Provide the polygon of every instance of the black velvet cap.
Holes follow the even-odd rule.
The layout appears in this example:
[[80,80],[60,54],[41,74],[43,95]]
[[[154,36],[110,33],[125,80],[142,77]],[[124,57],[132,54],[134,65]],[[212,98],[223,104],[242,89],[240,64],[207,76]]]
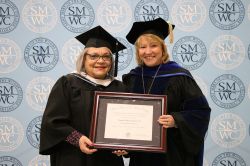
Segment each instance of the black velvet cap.
[[84,46],[85,44],[85,48],[90,47],[97,47],[95,48],[102,47],[108,47],[111,51],[113,53],[119,52],[119,51],[124,49],[127,48],[114,37],[103,28],[99,25],[75,37],[78,41],[80,41]]
[[140,22],[134,22],[132,26],[132,27],[129,32],[126,36],[127,40],[132,44],[134,44],[139,36],[143,34],[153,34],[158,36],[164,40],[171,32],[169,32],[176,26],[171,24],[172,27],[170,31],[169,22],[168,24],[164,19],[160,18],[155,19],[155,20]]
[[85,44],[85,48],[91,47],[95,47],[97,48],[102,47],[106,47],[110,49],[113,54],[115,53],[115,58],[114,73],[114,77],[118,76],[117,75],[118,67],[118,52],[126,48],[126,47],[108,32],[103,28],[99,25],[75,37],[78,41],[80,41],[84,46]]

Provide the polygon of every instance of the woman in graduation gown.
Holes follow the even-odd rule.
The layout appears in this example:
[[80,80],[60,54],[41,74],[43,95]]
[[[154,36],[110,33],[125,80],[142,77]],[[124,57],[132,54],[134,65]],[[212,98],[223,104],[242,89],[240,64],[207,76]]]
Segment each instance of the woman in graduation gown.
[[85,48],[77,60],[76,65],[76,72],[65,75],[58,79],[51,91],[42,120],[40,138],[40,146],[39,153],[45,155],[50,155],[51,166],[123,166],[123,159],[117,155],[108,150],[93,149],[91,148],[92,143],[89,137],[91,119],[92,116],[94,91],[102,91],[123,92],[126,90],[124,85],[119,81],[114,78],[114,62],[112,54],[124,49],[125,47],[100,26],[98,26],[76,37],[79,41],[85,45]]
[[164,20],[160,18],[151,21],[141,22],[135,22],[126,37],[129,42],[135,45],[136,53],[136,58],[138,66],[127,74],[123,75],[123,83],[129,87],[130,91],[135,93],[152,94],[167,95],[167,115],[163,115],[159,117],[158,121],[167,131],[167,149],[166,153],[130,152],[130,166],[202,166],[203,157],[204,139],[208,127],[210,116],[210,108],[205,97],[189,71],[181,67],[175,62],[169,60],[169,56],[164,40],[168,35],[171,42],[173,38],[173,31],[174,25],[169,24]]

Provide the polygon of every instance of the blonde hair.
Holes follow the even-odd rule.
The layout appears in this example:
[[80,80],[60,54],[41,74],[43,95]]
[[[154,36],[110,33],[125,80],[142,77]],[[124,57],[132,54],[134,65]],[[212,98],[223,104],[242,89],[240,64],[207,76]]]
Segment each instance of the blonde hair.
[[[85,66],[84,66],[86,59],[86,55],[88,51],[89,48],[87,48],[83,49],[83,50],[77,58],[76,63],[76,71],[79,75],[82,72],[86,72],[85,70]],[[112,55],[111,61],[111,65],[112,63],[110,70],[107,75],[113,77],[114,75],[114,59]],[[110,49],[109,49],[111,56],[112,54],[112,53]],[[86,74],[88,74],[87,72]]]
[[139,37],[138,38],[135,43],[136,54],[136,58],[137,64],[141,66],[142,64],[143,66],[143,61],[140,59],[139,54],[139,50],[141,42],[142,37],[143,37],[147,38],[145,39],[149,41],[154,41],[160,44],[162,49],[162,63],[167,63],[169,60],[169,55],[166,44],[165,44],[164,40],[157,36],[158,35],[150,34],[144,34]]

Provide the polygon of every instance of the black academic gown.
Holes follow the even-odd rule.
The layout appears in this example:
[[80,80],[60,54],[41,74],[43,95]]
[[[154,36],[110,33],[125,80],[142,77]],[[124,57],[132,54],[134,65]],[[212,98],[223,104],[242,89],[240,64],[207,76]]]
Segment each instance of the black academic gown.
[[88,155],[80,151],[80,149],[65,141],[67,137],[75,130],[89,137],[91,119],[93,106],[93,97],[95,91],[114,91],[125,92],[125,87],[121,82],[117,80],[112,81],[110,85],[106,87],[92,83],[86,79],[84,80],[77,77],[71,74],[63,76],[56,82],[51,91],[45,111],[42,120],[40,138],[40,146],[39,153],[45,155],[50,155],[51,166],[117,166],[123,166],[123,159],[117,156],[108,150],[99,150],[92,155]]
[[[163,153],[130,152],[130,166],[202,166],[203,157],[204,139],[208,127],[210,116],[210,108],[205,98],[200,89],[189,72],[174,62],[171,61],[166,64],[162,64],[157,77],[155,79],[150,94],[154,94],[167,95],[167,114],[171,114],[174,118],[178,128],[171,128],[167,129],[167,152]],[[144,93],[142,81],[142,67],[138,67],[130,71],[130,73],[123,75],[123,81],[125,85],[127,85],[131,92],[140,93]],[[158,68],[158,66],[151,68],[145,66],[143,67],[144,75],[145,90],[147,91],[152,82],[154,75]]]

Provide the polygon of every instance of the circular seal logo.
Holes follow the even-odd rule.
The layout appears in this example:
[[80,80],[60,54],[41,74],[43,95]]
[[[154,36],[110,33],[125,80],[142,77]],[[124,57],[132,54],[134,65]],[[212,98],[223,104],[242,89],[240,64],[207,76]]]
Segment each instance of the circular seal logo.
[[64,27],[68,30],[75,33],[81,33],[89,29],[90,29],[93,24],[95,17],[94,9],[92,7],[87,1],[83,0],[69,0],[65,2],[61,8],[60,13],[60,15],[61,21]]
[[45,72],[50,70],[54,68],[56,65],[59,59],[59,53],[56,45],[50,40],[46,38],[36,38],[29,42],[25,48],[24,53],[24,58],[27,65],[33,70],[39,72]]
[[206,8],[202,1],[200,0],[177,0],[175,4],[173,6],[171,14],[172,16],[173,22],[175,23],[176,27],[182,30],[183,31],[195,31],[199,29],[204,23],[206,19]]
[[235,28],[239,26],[242,22],[244,18],[245,13],[245,9],[243,4],[242,4],[241,0],[214,0],[210,7],[209,11],[209,15],[210,19],[214,26],[215,26],[220,29],[226,30],[230,30]]
[[245,138],[246,134],[246,126],[244,122],[238,115],[230,113],[224,113],[214,118],[213,123],[212,121],[210,133],[213,141],[220,146],[224,148],[232,148],[237,146],[242,143],[242,142]]
[[49,95],[53,85],[54,85],[55,81],[47,77],[36,77],[30,81],[26,89],[26,99],[29,105],[30,106],[35,110],[40,111],[44,111],[48,98]]
[[15,119],[11,117],[0,117],[0,124],[1,128],[0,137],[0,151],[10,151],[14,150],[22,143],[24,135],[23,127],[20,122]]
[[74,38],[73,38],[69,40],[63,45],[62,52],[62,61],[63,63],[69,71],[74,71],[76,66],[76,61],[81,52],[83,51],[84,47],[79,41]]
[[0,38],[0,73],[9,73],[17,69],[19,66],[21,62],[22,57],[21,54],[21,50],[19,46],[13,41],[9,39],[5,38]]
[[41,116],[34,118],[28,125],[28,126],[26,130],[26,136],[30,144],[34,147],[38,149],[39,149],[40,141],[40,132],[41,126],[42,116]]
[[222,108],[228,109],[233,108],[239,105],[243,100],[245,96],[245,88],[243,83],[239,78],[234,75],[230,74],[225,74],[216,78],[212,83],[210,87],[210,95],[212,99],[215,104]]
[[38,155],[35,157],[30,161],[28,166],[49,166],[50,164],[49,156],[48,155],[44,156],[46,155]]
[[18,108],[22,101],[23,97],[23,92],[21,87],[19,83],[10,78],[0,78],[0,99],[1,97],[0,104],[0,112],[9,112],[14,110],[17,108]]
[[185,68],[189,70],[194,70],[202,66],[202,65],[205,61],[207,56],[207,50],[205,44],[199,38],[192,36],[187,36],[183,37],[176,42],[172,50],[172,56],[174,60],[180,64]]
[[168,20],[169,18],[169,11],[166,4],[161,0],[141,0],[136,6],[134,12],[134,17],[136,21],[148,21],[153,20],[160,17],[164,19],[164,20]]
[[126,69],[129,65],[132,59],[133,53],[133,51],[131,45],[127,42],[128,41],[122,38],[118,37],[117,36],[117,40],[126,46],[126,49],[119,51],[118,54],[119,58],[118,59],[118,70],[120,71]]
[[20,17],[18,9],[14,3],[9,0],[1,0],[0,3],[0,34],[3,34],[8,33],[14,30],[17,26],[19,22]]
[[38,33],[45,33],[53,29],[57,24],[57,10],[54,6],[50,0],[29,0],[25,5],[23,9],[22,14],[23,21],[26,27],[33,32]]
[[127,28],[132,19],[132,11],[130,7],[126,1],[124,0],[106,0],[101,2],[97,10],[97,14],[98,16],[97,18],[99,23],[106,29],[111,32],[119,32]]
[[0,156],[0,165],[3,166],[22,166],[22,163],[17,159],[11,156]]
[[209,55],[212,62],[215,66],[221,69],[225,70],[229,70],[233,69],[237,67],[244,61],[245,55],[245,48],[243,43],[238,37],[230,35],[224,35],[216,38],[212,43],[210,47]]
[[225,152],[220,154],[213,160],[212,165],[213,166],[229,165],[234,166],[232,165],[237,166],[235,165],[240,166],[246,166],[246,164],[242,157],[237,154],[233,152]]

